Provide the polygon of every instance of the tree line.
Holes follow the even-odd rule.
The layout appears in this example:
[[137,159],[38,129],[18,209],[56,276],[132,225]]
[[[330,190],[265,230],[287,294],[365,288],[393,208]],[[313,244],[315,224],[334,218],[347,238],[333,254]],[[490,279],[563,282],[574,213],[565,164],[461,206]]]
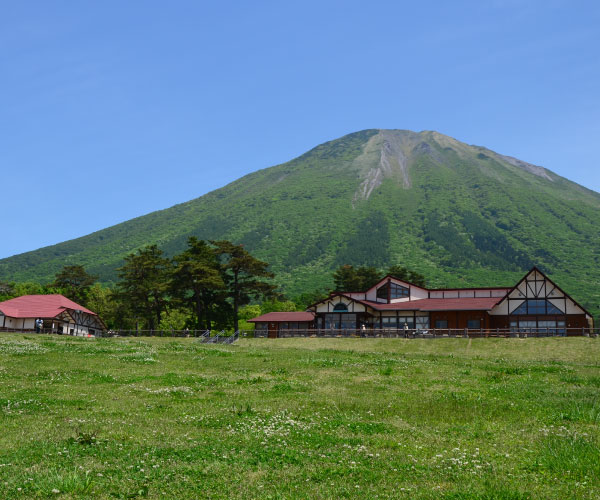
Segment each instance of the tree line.
[[59,293],[99,314],[110,329],[180,330],[188,329],[247,329],[252,327],[246,320],[268,312],[301,310],[323,298],[333,291],[365,291],[388,274],[424,287],[426,278],[401,266],[393,266],[385,270],[367,266],[356,267],[349,265],[340,266],[333,274],[333,288],[319,289],[304,293],[290,301],[279,292],[273,282],[274,274],[268,270],[268,263],[254,257],[242,246],[226,240],[206,241],[190,236],[185,250],[171,258],[166,257],[158,245],[148,245],[126,256],[122,266],[117,269],[118,281],[112,288],[97,283],[98,276],[88,273],[82,265],[65,265],[50,284],[0,282],[0,301],[21,295]]

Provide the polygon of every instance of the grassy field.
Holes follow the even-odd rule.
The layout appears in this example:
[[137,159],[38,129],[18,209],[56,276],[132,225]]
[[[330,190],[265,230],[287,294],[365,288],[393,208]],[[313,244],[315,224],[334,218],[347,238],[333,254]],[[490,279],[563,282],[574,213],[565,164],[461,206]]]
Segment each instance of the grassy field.
[[232,346],[206,346],[193,339],[82,339],[67,337],[0,334],[0,498],[345,498],[549,499],[600,498],[600,338],[384,340],[354,339],[249,339]]

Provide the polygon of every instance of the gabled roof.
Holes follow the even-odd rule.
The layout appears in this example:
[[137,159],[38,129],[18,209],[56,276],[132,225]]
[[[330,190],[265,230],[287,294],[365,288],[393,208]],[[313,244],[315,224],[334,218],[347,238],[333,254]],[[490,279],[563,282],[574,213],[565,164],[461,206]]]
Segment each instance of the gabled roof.
[[431,292],[440,291],[456,291],[475,290],[473,291],[482,290],[496,290],[507,291],[512,289],[512,287],[502,286],[504,287],[477,287],[455,288],[428,288],[427,290]]
[[[375,288],[378,288],[385,282],[389,279],[392,279],[406,284],[412,287],[418,288],[422,290],[428,290],[426,287],[420,286],[406,280],[398,278],[392,275],[387,275],[384,277],[364,292],[365,294]],[[356,292],[350,292],[353,293],[358,293]]]
[[[326,302],[337,297],[342,297],[346,298],[351,301],[360,302],[364,302],[364,300],[362,299],[358,299],[345,294],[346,293],[338,292],[331,292],[328,297],[327,297],[316,302],[306,307],[309,309],[321,303]],[[364,293],[362,292],[348,292],[351,293]]]
[[50,295],[27,295],[11,299],[0,303],[0,311],[6,316],[14,318],[55,318],[65,311],[72,310],[78,310],[91,315],[97,316],[95,313],[84,307],[59,294],[54,294]]
[[584,311],[584,313],[593,318],[593,315],[587,311],[584,307],[577,302],[542,271],[535,265],[533,268],[529,270],[515,286],[508,290],[505,296],[501,298],[498,302],[499,303],[508,297],[513,291],[517,289],[526,278],[533,272],[537,272],[541,274],[544,278],[554,285],[554,287],[562,293],[577,306]]
[[248,320],[248,322],[309,322],[313,321],[315,317],[314,313],[310,312],[298,311],[293,312],[271,312]]

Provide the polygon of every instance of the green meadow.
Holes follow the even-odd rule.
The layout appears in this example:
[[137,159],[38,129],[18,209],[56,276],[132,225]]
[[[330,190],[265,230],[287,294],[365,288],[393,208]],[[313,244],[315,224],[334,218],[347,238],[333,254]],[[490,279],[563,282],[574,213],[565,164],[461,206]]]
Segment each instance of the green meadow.
[[541,499],[600,498],[600,338],[406,340],[402,339],[243,339],[231,346],[203,345],[195,339],[138,338],[84,339],[70,337],[0,334],[0,498],[273,498]]

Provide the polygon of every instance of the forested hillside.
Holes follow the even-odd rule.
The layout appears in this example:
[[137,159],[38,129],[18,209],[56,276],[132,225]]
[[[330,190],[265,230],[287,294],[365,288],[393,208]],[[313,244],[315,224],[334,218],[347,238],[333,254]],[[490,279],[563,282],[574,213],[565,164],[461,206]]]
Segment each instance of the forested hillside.
[[290,296],[332,283],[331,273],[339,264],[370,265],[382,268],[400,264],[425,275],[429,286],[513,285],[532,264],[539,266],[595,314],[600,303],[600,195],[538,166],[507,157],[482,147],[470,146],[436,132],[414,132],[398,130],[364,130],[321,145],[287,163],[255,172],[197,199],[129,221],[77,239],[1,260],[0,279],[49,281],[66,264],[81,264],[105,282],[113,281],[125,255],[146,244],[155,243],[170,256],[183,250],[190,235],[205,239],[226,239],[242,244],[257,257],[270,263],[278,283]]

